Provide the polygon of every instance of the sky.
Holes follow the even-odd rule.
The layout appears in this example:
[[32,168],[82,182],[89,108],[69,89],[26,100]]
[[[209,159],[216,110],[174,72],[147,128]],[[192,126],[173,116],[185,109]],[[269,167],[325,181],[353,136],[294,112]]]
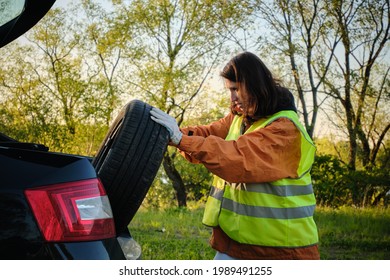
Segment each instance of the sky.
[[[71,3],[77,3],[81,1],[82,0],[56,0],[55,5],[54,3],[53,7],[60,7],[65,8]],[[95,0],[95,2],[99,2],[108,7],[111,5],[111,0]]]

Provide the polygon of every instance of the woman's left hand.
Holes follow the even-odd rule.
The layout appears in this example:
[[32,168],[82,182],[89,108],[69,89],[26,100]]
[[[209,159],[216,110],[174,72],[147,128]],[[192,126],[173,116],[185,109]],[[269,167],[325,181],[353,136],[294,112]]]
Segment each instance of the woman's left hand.
[[170,135],[170,140],[177,146],[180,142],[182,137],[182,133],[179,128],[177,124],[176,119],[164,112],[157,108],[153,107],[151,111],[150,110],[151,118],[151,119],[165,127],[168,131]]

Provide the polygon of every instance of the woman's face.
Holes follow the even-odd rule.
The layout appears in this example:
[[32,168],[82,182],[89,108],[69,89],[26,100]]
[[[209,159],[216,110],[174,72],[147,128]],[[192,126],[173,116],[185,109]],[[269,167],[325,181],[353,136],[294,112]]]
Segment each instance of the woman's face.
[[242,96],[242,92],[239,91],[238,83],[225,79],[225,85],[226,87],[230,92],[231,108],[239,114],[242,114],[244,111]]

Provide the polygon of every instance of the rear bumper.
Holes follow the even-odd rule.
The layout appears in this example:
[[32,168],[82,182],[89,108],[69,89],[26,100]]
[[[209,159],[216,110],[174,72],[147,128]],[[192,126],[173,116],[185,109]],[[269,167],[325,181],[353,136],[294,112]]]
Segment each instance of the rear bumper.
[[140,259],[141,255],[141,248],[137,242],[128,235],[123,235],[117,238],[113,238],[100,241],[65,243],[56,244],[50,245],[50,250],[54,259],[71,260],[117,260],[136,259]]
[[131,236],[126,234],[127,235],[122,235],[116,238],[108,239],[100,241],[96,241],[75,243],[64,243],[52,245],[50,250],[53,254],[54,259],[71,260],[135,260],[141,258],[141,247]]
[[52,257],[52,259],[67,260],[124,260],[125,258],[124,254],[116,238],[102,240],[97,241],[81,242],[52,244],[48,245],[49,253]]

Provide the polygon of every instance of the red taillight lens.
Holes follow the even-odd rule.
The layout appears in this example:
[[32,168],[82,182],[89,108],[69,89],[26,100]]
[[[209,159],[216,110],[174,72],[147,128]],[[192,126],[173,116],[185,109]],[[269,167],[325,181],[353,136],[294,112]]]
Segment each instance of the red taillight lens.
[[86,180],[52,185],[26,190],[25,194],[34,214],[41,231],[46,240],[51,242],[88,241],[116,237],[113,216],[108,198],[102,185],[98,179]]

